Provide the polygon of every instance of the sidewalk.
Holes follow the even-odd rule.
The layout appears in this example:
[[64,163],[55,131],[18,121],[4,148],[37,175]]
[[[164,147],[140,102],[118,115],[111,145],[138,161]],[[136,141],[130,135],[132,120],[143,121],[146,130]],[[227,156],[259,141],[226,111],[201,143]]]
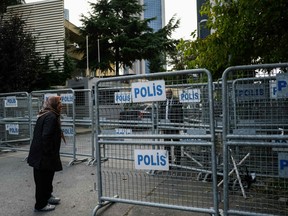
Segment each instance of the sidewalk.
[[[61,197],[61,204],[56,207],[55,211],[47,212],[34,212],[34,192],[35,188],[34,184],[32,167],[28,166],[25,160],[28,153],[26,152],[8,152],[6,153],[0,152],[0,171],[1,175],[0,182],[1,183],[0,190],[0,216],[35,216],[40,215],[63,216],[91,216],[94,208],[97,204],[97,193],[94,189],[94,184],[96,180],[96,170],[95,166],[87,166],[85,162],[68,167],[71,158],[62,157],[63,167],[63,171],[55,173],[54,182],[54,195]],[[121,203],[116,203],[102,208],[97,212],[97,216],[148,216],[152,215],[163,216],[203,216],[208,214],[195,213],[159,208],[125,204]]]

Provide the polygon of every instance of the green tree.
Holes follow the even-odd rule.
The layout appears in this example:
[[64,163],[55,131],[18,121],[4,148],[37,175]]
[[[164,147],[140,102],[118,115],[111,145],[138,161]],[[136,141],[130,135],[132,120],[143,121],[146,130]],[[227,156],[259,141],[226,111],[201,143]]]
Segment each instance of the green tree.
[[3,20],[3,16],[6,11],[7,6],[26,3],[24,0],[4,0],[0,2],[0,81],[3,85],[0,86],[0,92],[29,91],[37,89],[47,89],[54,85],[65,85],[66,79],[71,77],[72,72],[75,68],[75,65],[68,56],[64,55],[64,72],[59,70],[60,60],[53,60],[54,69],[49,67],[49,62],[51,62],[51,54],[46,55],[45,57],[41,57],[40,53],[35,51],[36,43],[37,38],[27,31],[27,27],[23,18],[17,14],[11,15],[12,14],[7,15],[7,19]]
[[[155,33],[148,23],[157,18],[141,19],[141,15],[144,10],[144,6],[139,4],[139,0],[101,0],[96,3],[91,3],[92,12],[88,15],[90,17],[82,16],[83,27],[81,32],[84,36],[88,35],[89,39],[89,60],[91,68],[95,69],[100,68],[101,71],[113,70],[113,65],[116,65],[116,75],[119,75],[119,66],[130,67],[136,59],[137,60],[146,59],[151,61],[151,68],[155,69],[155,62],[159,63],[163,61],[158,55],[163,55],[166,51],[175,47],[174,41],[169,39],[169,37],[174,29],[178,28],[179,22],[171,19],[168,25]],[[100,45],[100,62],[98,62],[98,41]],[[85,47],[84,43],[81,47]]]
[[18,16],[14,15],[8,20],[0,22],[0,84],[1,82],[0,91],[1,92],[30,91],[36,88],[40,88],[40,74],[48,69],[48,63],[41,59],[40,54],[35,51],[35,45],[36,41],[32,34],[24,31],[25,26],[25,22]]
[[149,62],[149,68],[151,73],[156,72],[161,72],[166,71],[167,59],[170,59],[172,55],[176,52],[176,47],[179,41],[171,38],[172,36],[173,31],[177,29],[179,26],[180,21],[176,19],[174,15],[169,21],[167,25],[153,34],[154,40],[151,40],[149,44],[147,45],[151,47],[152,47],[151,51],[148,50],[148,55],[146,58]]
[[0,3],[0,15],[2,19],[2,15],[6,12],[7,6],[15,5],[20,4],[24,4],[25,2],[25,0],[1,0]]
[[199,39],[187,42],[178,47],[186,57],[186,64],[188,68],[204,67],[212,71],[215,78],[221,77],[223,70],[228,67],[234,65],[265,63],[284,62],[288,60],[288,34],[286,30],[288,26],[288,2],[285,0],[274,1],[264,0],[260,1],[240,0],[218,0],[212,2],[208,1],[202,9],[202,14],[207,14],[208,18],[207,27],[214,30],[214,33],[203,40]]

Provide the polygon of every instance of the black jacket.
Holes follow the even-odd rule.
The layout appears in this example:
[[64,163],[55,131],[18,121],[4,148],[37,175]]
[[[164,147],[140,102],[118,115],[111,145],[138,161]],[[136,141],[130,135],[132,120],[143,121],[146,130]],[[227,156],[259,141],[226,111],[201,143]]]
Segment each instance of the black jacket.
[[56,114],[52,112],[47,112],[38,118],[34,130],[33,139],[31,144],[27,162],[31,166],[37,169],[44,170],[58,171],[62,170],[62,164],[60,158],[61,134],[61,127],[58,121],[58,118]]
[[[182,123],[183,121],[183,116],[182,105],[177,98],[173,98],[168,107],[168,119],[169,119],[171,123]],[[166,105],[167,101],[165,100],[160,102],[160,119],[166,119]]]

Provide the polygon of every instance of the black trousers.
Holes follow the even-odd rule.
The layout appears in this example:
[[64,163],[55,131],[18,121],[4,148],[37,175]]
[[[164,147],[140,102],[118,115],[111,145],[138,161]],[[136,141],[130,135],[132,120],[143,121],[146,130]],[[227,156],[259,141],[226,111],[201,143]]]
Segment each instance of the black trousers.
[[39,209],[38,210],[43,208],[48,204],[48,200],[51,196],[53,191],[53,186],[52,184],[55,172],[56,171],[40,170],[34,168],[33,170],[35,185],[36,186],[35,193],[36,202],[35,205],[35,209]]

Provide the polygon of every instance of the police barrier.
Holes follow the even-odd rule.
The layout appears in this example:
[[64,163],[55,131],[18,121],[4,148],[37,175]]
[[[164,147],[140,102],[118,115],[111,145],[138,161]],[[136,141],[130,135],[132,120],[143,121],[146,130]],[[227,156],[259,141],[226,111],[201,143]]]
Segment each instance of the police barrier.
[[[152,206],[218,215],[218,198],[214,135],[213,100],[212,75],[205,69],[194,70],[110,78],[106,78],[98,81],[95,86],[95,106],[96,128],[95,132],[96,158],[106,158],[105,163],[97,163],[97,180],[98,204],[93,211],[94,216],[101,207],[108,203],[115,202]],[[118,106],[119,113],[115,113],[115,109],[103,111],[106,102],[113,103],[113,107]],[[200,172],[211,175],[202,183],[196,179]],[[170,98],[171,91],[174,96]],[[165,91],[169,89],[170,93]]]
[[[95,156],[95,151],[94,134],[95,128],[94,130],[95,121],[93,113],[93,106],[92,89],[74,89],[75,98],[74,102],[75,106],[75,111],[76,145],[77,150],[75,155],[79,156],[88,157],[88,165],[92,165],[96,159]],[[86,159],[84,158],[82,161]]]
[[288,189],[287,179],[288,175],[287,159],[288,157],[287,138],[286,132],[288,125],[288,119],[287,110],[288,104],[287,95],[287,71],[288,63],[282,64],[273,64],[242,66],[237,66],[226,69],[222,77],[223,87],[222,91],[223,127],[223,160],[224,182],[221,181],[217,186],[223,185],[223,189],[224,215],[288,215],[287,203],[288,197],[287,193]]
[[30,108],[29,101],[29,96],[27,92],[15,92],[11,93],[6,93],[0,94],[0,148],[7,150],[27,150],[24,145],[30,142],[30,125],[29,106]]

